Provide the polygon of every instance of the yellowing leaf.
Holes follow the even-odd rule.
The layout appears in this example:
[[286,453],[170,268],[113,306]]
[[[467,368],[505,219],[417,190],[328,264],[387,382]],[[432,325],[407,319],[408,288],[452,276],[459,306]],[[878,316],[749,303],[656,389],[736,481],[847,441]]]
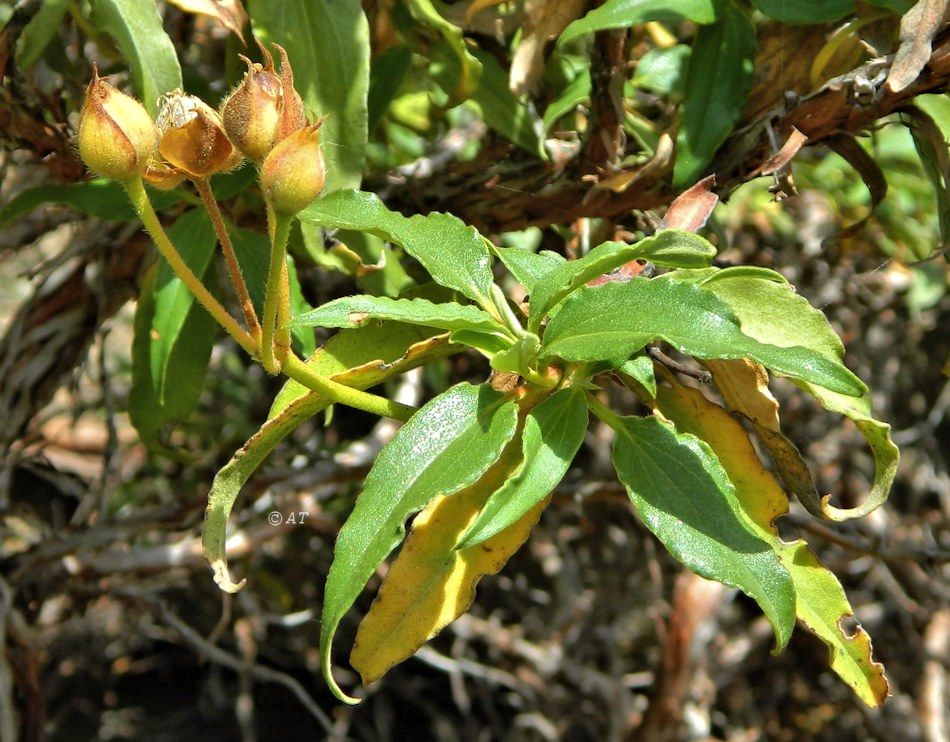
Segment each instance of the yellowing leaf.
[[869,707],[878,706],[888,696],[888,684],[881,665],[872,659],[870,637],[861,627],[850,637],[845,632],[841,622],[854,615],[837,578],[823,567],[802,539],[788,544],[780,539],[774,525],[775,518],[787,512],[787,501],[775,478],[762,466],[744,429],[725,409],[711,402],[695,389],[663,387],[657,390],[657,403],[661,412],[675,423],[679,431],[691,433],[708,443],[733,482],[741,509],[756,532],[772,546],[791,576],[796,591],[796,614],[806,627],[828,646],[831,654],[831,667]]
[[706,361],[706,365],[713,375],[714,382],[722,395],[728,409],[743,415],[752,423],[759,438],[768,450],[784,483],[792,490],[809,513],[816,517],[824,517],[821,498],[817,491],[809,469],[797,447],[781,433],[778,404],[768,389],[768,373],[761,365],[746,358],[733,361]]
[[455,550],[456,541],[470,526],[490,496],[503,482],[517,464],[521,449],[520,438],[516,438],[492,469],[473,485],[452,495],[436,497],[414,520],[411,533],[390,569],[374,603],[360,625],[350,660],[366,684],[380,678],[388,669],[413,655],[419,647],[467,610],[474,598],[476,584],[483,575],[497,573],[516,550],[523,544],[549,498],[538,504],[519,521],[495,536],[467,549]]

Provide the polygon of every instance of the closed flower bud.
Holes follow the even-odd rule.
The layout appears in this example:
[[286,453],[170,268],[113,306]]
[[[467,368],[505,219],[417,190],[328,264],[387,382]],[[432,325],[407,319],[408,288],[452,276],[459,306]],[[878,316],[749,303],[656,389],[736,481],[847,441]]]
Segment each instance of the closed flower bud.
[[278,138],[282,110],[283,90],[281,80],[275,73],[272,59],[269,53],[261,46],[267,66],[251,62],[248,58],[240,56],[249,68],[242,82],[226,99],[221,107],[221,117],[226,133],[234,145],[250,160],[260,163],[272,149]]
[[319,145],[319,128],[324,121],[317,122],[291,134],[277,144],[265,159],[261,169],[261,183],[266,199],[278,213],[289,215],[296,214],[311,203],[323,189],[325,178],[324,163]]
[[216,173],[231,170],[241,162],[241,155],[229,140],[217,112],[199,99],[177,90],[163,97],[158,119],[158,128],[160,132],[159,150],[167,162],[192,177],[207,177]]
[[94,65],[92,80],[87,90],[86,97],[80,120],[77,142],[80,156],[89,169],[103,177],[119,180],[126,180],[142,174],[157,150],[157,128],[145,109],[137,100],[119,91],[98,76],[98,72]]

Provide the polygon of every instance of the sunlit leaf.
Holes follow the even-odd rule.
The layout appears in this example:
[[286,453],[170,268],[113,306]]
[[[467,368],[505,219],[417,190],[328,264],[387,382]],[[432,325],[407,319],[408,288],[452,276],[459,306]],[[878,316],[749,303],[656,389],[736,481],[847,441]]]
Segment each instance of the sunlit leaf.
[[714,24],[700,27],[694,41],[686,75],[684,100],[681,109],[681,124],[677,138],[676,161],[674,169],[674,187],[686,188],[703,174],[718,148],[730,133],[741,114],[752,80],[756,42],[755,28],[743,10],[734,3],[724,3],[722,14]]
[[688,20],[701,24],[710,24],[716,19],[717,0],[678,0],[674,2],[667,0],[608,0],[568,26],[561,35],[558,43],[563,43],[584,34],[603,30],[625,28],[650,21],[677,22]]
[[313,310],[292,319],[291,326],[337,327],[358,327],[372,321],[391,320],[450,330],[466,329],[491,333],[503,330],[503,325],[481,310],[472,306],[453,303],[434,303],[424,299],[394,299],[364,295],[357,295],[330,301]]
[[750,440],[739,422],[720,407],[707,400],[698,390],[681,387],[660,389],[657,400],[664,415],[673,420],[679,430],[698,436],[712,448],[736,489],[736,496],[741,510],[756,533],[772,545],[790,575],[794,585],[797,617],[830,648],[832,668],[868,706],[877,706],[887,697],[888,689],[882,666],[873,661],[870,640],[863,628],[848,636],[842,623],[852,616],[852,610],[836,577],[822,566],[803,541],[785,542],[779,537],[773,521],[788,510],[787,500],[773,477],[762,465]]
[[330,114],[320,129],[321,147],[326,167],[326,191],[357,187],[361,182],[367,138],[367,100],[369,85],[369,25],[359,3],[345,2],[341,3],[313,2],[309,0],[248,0],[248,10],[255,35],[266,44],[277,43],[286,48],[293,67],[295,86],[313,117]]
[[786,645],[793,629],[795,618],[795,593],[790,575],[771,546],[754,532],[740,513],[734,486],[722,466],[706,444],[694,436],[678,433],[669,425],[655,418],[618,418],[611,423],[615,430],[613,461],[621,482],[626,488],[643,522],[678,560],[697,574],[740,589],[757,602],[769,620],[775,633],[777,650]]
[[727,304],[714,294],[694,284],[665,280],[634,277],[627,282],[612,282],[596,287],[582,287],[571,295],[545,329],[542,354],[570,361],[593,361],[628,357],[648,343],[661,338],[682,352],[701,358],[718,359],[752,358],[777,373],[823,386],[855,397],[866,393],[866,387],[840,362],[810,348],[801,346],[785,347],[764,343],[743,332],[739,319]]
[[460,292],[485,308],[494,306],[491,299],[492,273],[487,241],[473,228],[451,215],[436,213],[406,217],[389,210],[375,194],[349,190],[332,192],[316,201],[299,214],[300,219],[308,223],[329,228],[360,230],[376,235],[401,246],[413,257],[422,264],[437,283]]
[[459,541],[457,549],[465,549],[482,543],[519,521],[551,492],[563,478],[584,439],[587,428],[588,414],[583,392],[577,386],[560,390],[530,411],[526,418],[522,438],[522,459],[519,467],[502,487],[490,497],[484,507]]
[[136,95],[153,116],[157,113],[159,97],[182,86],[182,76],[175,47],[163,27],[162,20],[154,0],[91,0],[95,23],[114,37],[131,69],[132,81]]
[[331,660],[332,641],[340,621],[380,564],[404,538],[406,518],[426,507],[436,496],[454,493],[476,482],[496,460],[515,432],[517,420],[517,405],[514,400],[484,385],[477,387],[462,382],[425,404],[398,432],[376,459],[354,509],[339,534],[327,580],[321,627],[321,653],[324,676],[335,695],[342,700],[354,701],[342,692],[332,675]]
[[[209,493],[203,531],[203,551],[213,570],[215,582],[225,591],[236,592],[245,582],[234,583],[229,571],[225,551],[226,533],[229,515],[244,484],[275,447],[301,424],[326,408],[331,403],[326,397],[308,390],[295,381],[288,381],[275,400],[266,422],[216,475]],[[308,360],[308,365],[313,371],[356,389],[366,389],[429,361],[433,361],[449,353],[445,337],[425,338],[420,328],[392,323],[386,326],[339,332]]]
[[412,530],[398,556],[390,568],[371,609],[360,625],[351,655],[351,663],[360,673],[364,683],[378,679],[391,667],[412,655],[426,641],[467,610],[474,598],[477,583],[483,575],[497,573],[525,540],[546,502],[539,502],[501,533],[472,548],[456,548],[456,540],[472,522],[487,499],[504,481],[520,456],[519,440],[515,439],[491,468],[474,484],[454,494],[437,496],[413,521]]

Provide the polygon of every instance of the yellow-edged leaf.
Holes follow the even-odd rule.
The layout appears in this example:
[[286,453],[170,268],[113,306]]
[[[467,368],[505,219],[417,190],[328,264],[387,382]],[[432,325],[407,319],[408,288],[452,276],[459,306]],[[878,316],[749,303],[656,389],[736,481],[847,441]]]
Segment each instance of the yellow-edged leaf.
[[474,598],[476,585],[481,576],[498,572],[517,549],[523,544],[550,498],[538,504],[520,520],[495,536],[468,549],[456,550],[455,545],[475,519],[487,500],[517,465],[521,447],[520,436],[511,443],[496,465],[475,484],[452,495],[436,497],[414,520],[411,533],[391,567],[369,612],[360,624],[350,659],[352,666],[359,671],[365,684],[379,678],[395,665],[412,656],[422,645],[468,609]]
[[876,707],[888,696],[888,685],[882,666],[873,660],[870,636],[861,628],[848,637],[841,623],[854,615],[837,578],[822,566],[803,540],[785,544],[779,537],[773,521],[787,511],[787,501],[777,481],[762,465],[744,428],[723,408],[709,401],[698,390],[681,387],[658,389],[657,403],[662,414],[674,422],[679,430],[694,434],[709,444],[732,480],[741,509],[756,532],[771,545],[792,577],[796,592],[796,614],[805,626],[828,646],[831,654],[831,667],[855,692],[867,706]]
[[744,416],[752,423],[759,438],[768,450],[784,483],[798,498],[808,512],[815,517],[824,517],[821,497],[816,488],[810,471],[797,447],[782,433],[779,420],[779,406],[768,388],[768,373],[763,366],[749,359],[705,361],[705,364],[712,374],[715,385],[722,395],[728,409]]

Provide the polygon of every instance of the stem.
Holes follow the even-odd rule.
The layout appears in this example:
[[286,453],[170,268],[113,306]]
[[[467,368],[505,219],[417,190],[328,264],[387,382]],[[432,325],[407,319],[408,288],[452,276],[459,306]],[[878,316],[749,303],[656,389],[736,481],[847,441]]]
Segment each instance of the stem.
[[176,275],[188,288],[198,301],[247,353],[254,357],[258,355],[258,343],[236,321],[207,289],[184,261],[166,234],[150,202],[141,177],[137,177],[123,182],[133,206],[159,252],[168,263]]
[[619,430],[621,427],[620,417],[608,407],[601,402],[592,392],[588,391],[585,396],[588,408],[592,413],[609,426],[615,430]]
[[195,177],[193,181],[202,200],[210,216],[223,253],[230,277],[240,303],[250,335],[259,341],[261,334],[261,328],[244,280],[242,272],[235,253],[218,204],[214,196],[207,177],[201,178]]
[[280,293],[278,297],[274,347],[276,356],[279,363],[283,363],[290,350],[291,344],[291,330],[287,325],[290,320],[290,293],[289,272],[286,257],[282,267],[280,287]]
[[412,407],[360,390],[343,385],[317,373],[292,353],[287,355],[282,368],[283,373],[311,390],[328,398],[334,403],[342,404],[382,416],[404,421],[408,420],[416,410]]
[[281,315],[289,318],[289,291],[285,294],[282,290],[283,279],[286,268],[286,248],[293,217],[278,214],[268,202],[267,209],[269,231],[271,242],[270,260],[266,285],[261,342],[261,350],[262,364],[267,372],[275,375],[280,372],[283,360],[277,358],[275,334],[279,306]]

